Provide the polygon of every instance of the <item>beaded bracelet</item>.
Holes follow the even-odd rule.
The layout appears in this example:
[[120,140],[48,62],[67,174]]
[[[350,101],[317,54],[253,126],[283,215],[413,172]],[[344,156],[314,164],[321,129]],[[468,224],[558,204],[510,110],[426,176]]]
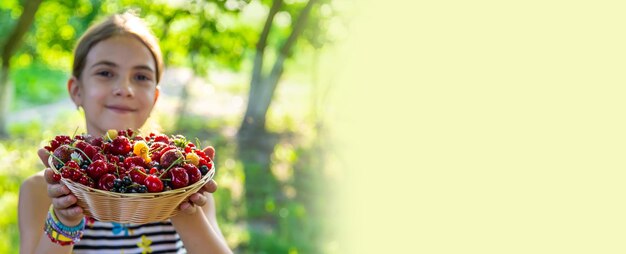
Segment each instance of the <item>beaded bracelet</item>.
[[67,245],[71,245],[77,243],[82,237],[85,224],[85,219],[83,218],[79,224],[70,228],[59,221],[55,214],[52,206],[50,206],[46,220],[44,230],[52,242],[59,244],[63,246]]

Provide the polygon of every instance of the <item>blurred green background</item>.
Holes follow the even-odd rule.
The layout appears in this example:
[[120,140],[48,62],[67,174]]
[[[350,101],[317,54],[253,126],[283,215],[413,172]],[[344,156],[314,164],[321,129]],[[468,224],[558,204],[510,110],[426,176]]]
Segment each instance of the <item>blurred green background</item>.
[[134,9],[149,23],[160,40],[167,69],[161,82],[162,93],[156,108],[145,129],[155,129],[171,134],[182,134],[215,147],[218,172],[215,179],[220,187],[215,194],[219,224],[229,244],[236,253],[342,253],[333,228],[333,216],[338,209],[333,198],[339,173],[326,166],[327,157],[332,155],[332,144],[325,120],[329,112],[327,99],[333,90],[333,80],[336,74],[336,42],[341,41],[349,24],[345,14],[350,8],[346,2],[326,0],[296,0],[132,1],[128,0],[110,1],[86,0],[60,1],[34,1],[4,0],[0,3],[0,48],[2,55],[0,78],[0,253],[18,253],[19,235],[17,224],[18,187],[25,178],[43,168],[35,152],[55,135],[85,131],[82,112],[76,110],[69,99],[65,88],[72,62],[73,45],[89,25],[111,14]]

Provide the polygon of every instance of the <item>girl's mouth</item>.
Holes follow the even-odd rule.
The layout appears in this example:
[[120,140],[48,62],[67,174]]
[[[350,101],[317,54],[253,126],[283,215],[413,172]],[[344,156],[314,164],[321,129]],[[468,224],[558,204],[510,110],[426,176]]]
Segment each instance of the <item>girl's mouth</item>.
[[118,105],[108,105],[104,107],[106,108],[117,113],[131,113],[136,111],[138,110],[129,107]]

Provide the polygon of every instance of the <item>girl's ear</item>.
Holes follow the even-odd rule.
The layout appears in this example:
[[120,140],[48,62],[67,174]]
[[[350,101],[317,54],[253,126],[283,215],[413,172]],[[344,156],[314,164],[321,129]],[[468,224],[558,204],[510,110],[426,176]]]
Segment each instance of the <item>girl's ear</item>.
[[69,93],[72,100],[76,105],[78,107],[83,105],[81,105],[82,99],[82,91],[80,86],[76,77],[72,76],[68,81],[67,85],[68,93]]
[[156,105],[157,99],[158,99],[160,94],[160,89],[158,85],[155,90],[155,95],[153,105],[153,107],[155,103]]

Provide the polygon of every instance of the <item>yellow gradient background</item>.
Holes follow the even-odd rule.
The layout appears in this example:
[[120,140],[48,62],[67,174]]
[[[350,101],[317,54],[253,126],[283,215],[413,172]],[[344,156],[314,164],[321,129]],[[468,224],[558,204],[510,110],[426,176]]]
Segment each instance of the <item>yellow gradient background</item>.
[[626,253],[626,53],[626,1],[416,1],[357,1],[349,40],[344,43],[337,65],[343,72],[332,95],[332,128],[336,153],[329,163],[341,172],[343,191],[338,193],[340,212],[335,219],[342,237],[341,249],[349,253]]

